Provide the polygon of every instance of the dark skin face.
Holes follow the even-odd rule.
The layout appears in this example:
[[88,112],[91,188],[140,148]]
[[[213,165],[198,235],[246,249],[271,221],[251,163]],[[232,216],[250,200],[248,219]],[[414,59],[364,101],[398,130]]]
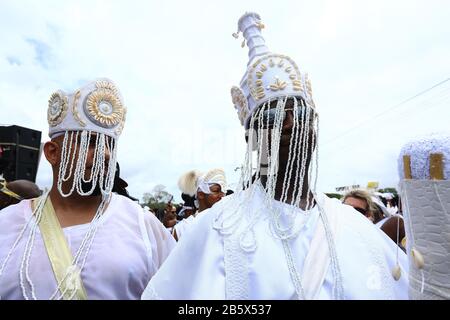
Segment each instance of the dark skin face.
[[187,218],[192,215],[194,214],[194,210],[192,209],[186,209],[184,212],[184,217]]
[[200,191],[197,192],[197,198],[199,202],[199,212],[212,207],[215,203],[221,200],[225,195],[225,193],[221,191],[221,186],[217,184],[212,184],[210,187],[211,194],[206,194]]
[[164,226],[168,228],[172,227],[175,225],[177,221],[176,216],[176,208],[173,206],[170,206],[166,207],[164,216],[163,221]]
[[[53,175],[53,184],[50,193],[50,197],[57,216],[62,227],[71,226],[91,222],[101,202],[101,194],[93,194],[89,196],[81,196],[75,190],[69,197],[62,197],[58,190],[57,185],[59,168],[61,164],[61,153],[63,144],[64,136],[59,136],[45,143],[44,148],[44,153],[46,158],[52,167]],[[89,177],[91,173],[94,160],[95,142],[95,134],[93,134],[89,143],[89,147],[86,161],[85,180]],[[63,183],[62,187],[65,194],[69,191],[73,181],[73,176],[67,182]],[[75,162],[78,158],[78,146],[72,146],[70,157],[75,149]],[[105,157],[105,161],[109,161],[110,155],[109,150],[106,150]],[[90,189],[84,188],[85,191],[91,190]]]
[[[44,148],[44,152],[47,159],[51,165],[53,169],[54,177],[54,181],[56,181],[59,170],[61,163],[61,156],[63,144],[64,136],[60,136],[55,138],[50,141],[45,143]],[[90,177],[92,170],[94,159],[95,148],[96,142],[96,134],[92,133],[89,143],[89,147],[86,162],[86,168],[84,178],[87,179]],[[73,182],[73,174],[66,183],[63,183],[63,191],[68,192]],[[76,163],[78,160],[78,145],[72,147],[69,156],[71,158],[75,149],[75,153],[74,168]],[[106,149],[105,160],[106,164],[109,161],[110,155],[109,151]],[[78,142],[82,139],[78,136]],[[90,186],[86,186],[87,189]],[[69,137],[70,140],[70,134]],[[69,164],[70,167],[70,161]]]
[[[283,123],[281,133],[279,151],[279,168],[275,192],[275,199],[280,200],[282,193],[282,187],[285,174],[288,166],[289,154],[289,149],[292,135],[296,133],[293,132],[294,122],[294,114],[292,110],[287,110]],[[316,143],[313,146],[311,142],[315,137],[314,122],[310,121],[307,125],[309,143],[309,147],[306,153],[306,173],[308,169],[311,159],[312,153]],[[300,207],[305,207],[307,197],[311,198],[311,194],[307,194],[309,183],[306,176],[303,182],[303,191],[301,197]],[[286,202],[291,202],[297,195],[298,191],[293,189],[294,179],[291,179],[291,186],[287,195]],[[285,109],[290,109],[294,108],[294,99],[287,99]],[[270,154],[271,136],[272,128],[268,128],[268,136],[269,152]],[[297,148],[291,151],[294,152],[301,157],[301,145],[299,144]],[[263,175],[261,177],[261,181],[264,186],[266,185],[267,177]],[[297,168],[297,161],[294,162],[292,172],[296,172]],[[270,108],[276,108],[277,101],[273,101],[270,106]],[[304,125],[304,121],[300,120],[300,125]],[[311,115],[310,117],[311,121],[313,118]],[[303,159],[300,158],[300,164]],[[257,122],[254,127],[257,127]]]

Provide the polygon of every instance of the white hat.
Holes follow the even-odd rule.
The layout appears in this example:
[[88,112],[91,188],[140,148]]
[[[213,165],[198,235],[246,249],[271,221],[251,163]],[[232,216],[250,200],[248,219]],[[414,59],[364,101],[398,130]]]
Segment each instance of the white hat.
[[241,31],[249,49],[249,60],[246,72],[240,83],[240,87],[232,86],[231,93],[233,103],[238,112],[238,115],[242,125],[245,125],[254,110],[262,103],[282,97],[294,96],[303,98],[307,104],[314,108],[311,85],[307,74],[302,74],[297,65],[292,59],[285,55],[271,53],[265,44],[265,41],[260,32],[264,27],[258,14],[251,12],[245,14],[238,20],[238,32],[232,35],[237,38]]
[[227,189],[227,185],[226,180],[225,173],[223,169],[213,169],[205,173],[196,170],[192,170],[184,174],[179,178],[178,185],[182,192],[191,196],[195,196],[199,190],[205,193],[210,194],[210,185],[217,184],[221,186],[221,191],[225,193]]
[[217,169],[213,169],[205,173],[199,177],[197,182],[198,186],[199,189],[203,192],[208,194],[211,193],[210,189],[210,185],[214,184],[218,184],[221,188],[222,192],[226,193],[227,189],[227,184],[224,170],[219,168]]
[[121,94],[117,88],[111,80],[104,78],[99,78],[94,81],[89,83],[69,95],[60,90],[52,94],[49,100],[47,116],[49,125],[49,134],[50,139],[59,133],[63,133],[67,131],[80,131],[85,130],[99,133],[103,133],[113,138],[118,138],[122,131],[125,120],[126,111]]

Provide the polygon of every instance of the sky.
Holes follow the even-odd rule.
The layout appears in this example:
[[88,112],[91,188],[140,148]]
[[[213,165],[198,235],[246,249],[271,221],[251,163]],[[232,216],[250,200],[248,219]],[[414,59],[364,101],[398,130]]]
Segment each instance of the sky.
[[[331,193],[338,187],[358,184],[365,187],[369,181],[378,181],[380,187],[396,187],[398,183],[397,160],[401,147],[415,137],[450,130],[450,2],[445,0],[395,0],[362,1],[358,0],[232,1],[137,1],[114,0],[106,1],[49,1],[0,0],[0,125],[18,125],[42,131],[43,142],[48,141],[47,107],[50,94],[59,89],[72,93],[85,83],[99,77],[108,77],[118,85],[128,109],[126,125],[119,142],[118,156],[122,177],[128,182],[130,194],[140,199],[157,185],[162,184],[180,201],[177,179],[185,172],[192,169],[204,171],[214,168],[224,168],[231,188],[237,183],[245,151],[244,132],[231,101],[230,88],[239,83],[246,70],[248,49],[240,46],[241,41],[233,38],[239,17],[247,11],[259,13],[266,27],[262,33],[271,52],[285,54],[294,59],[302,72],[307,72],[312,82],[313,96],[320,117],[318,190]],[[36,182],[42,187],[51,187],[51,167],[42,155]]]

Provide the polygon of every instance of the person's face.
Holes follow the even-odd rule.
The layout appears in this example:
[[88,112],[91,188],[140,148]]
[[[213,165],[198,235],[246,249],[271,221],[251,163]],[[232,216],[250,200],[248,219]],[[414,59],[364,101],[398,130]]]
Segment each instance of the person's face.
[[211,208],[214,204],[222,199],[225,195],[225,193],[221,190],[221,186],[218,184],[211,184],[209,190],[210,188],[210,193],[206,194],[200,191],[198,192],[197,196],[199,200],[199,202],[202,202],[205,206],[207,208]]
[[166,214],[169,220],[170,219],[174,219],[175,218],[176,220],[176,207],[173,207],[171,206],[166,208]]
[[225,193],[221,190],[221,186],[218,184],[212,184],[210,187],[210,191],[211,193],[206,196],[207,201],[211,208],[216,202],[217,202],[221,200],[225,195]]
[[368,206],[367,202],[364,200],[352,197],[347,197],[343,203],[351,206],[356,210],[361,213],[368,218],[373,221],[373,217],[372,214],[369,209]]
[[[58,172],[61,165],[64,136],[58,136],[45,144],[44,148],[44,152],[48,161],[49,161],[51,165],[55,167]],[[68,155],[69,161],[67,165],[68,167],[72,165],[72,157],[73,159],[73,165],[72,176],[67,181],[69,186],[73,184],[73,174],[76,165],[79,160],[79,147],[81,139],[81,133],[79,133],[77,139],[75,132],[73,134],[69,133],[68,138],[69,142],[71,141],[69,153]],[[84,179],[90,179],[94,165],[96,146],[99,144],[96,133],[91,133],[85,164]],[[106,135],[106,140],[104,170],[104,175],[108,174],[107,173],[110,154],[111,138]],[[82,187],[84,191],[90,190],[93,184],[88,182],[89,183],[82,182]],[[100,189],[97,185],[92,195],[96,195],[100,194]]]
[[[280,163],[286,163],[288,160],[290,146],[291,147],[296,149],[291,151],[300,153],[302,144],[299,140],[297,147],[292,147],[290,142],[295,143],[295,139],[292,139],[292,135],[295,134],[294,130],[294,125],[299,126],[299,132],[306,129],[307,130],[309,143],[307,152],[307,156],[309,160],[317,141],[312,142],[314,136],[314,141],[316,136],[314,125],[317,115],[314,110],[313,110],[302,105],[299,98],[297,109],[294,108],[295,104],[294,99],[287,99],[285,107],[285,115],[282,124],[279,151],[279,159]],[[274,127],[274,123],[276,119],[276,111],[277,101],[272,101],[269,108],[262,106],[260,108],[254,115],[254,129],[257,130],[260,126],[268,131],[262,134],[268,135],[267,141],[270,154],[270,151],[272,130]],[[309,120],[306,124],[307,112],[310,112]],[[261,124],[259,123],[259,119],[262,119]],[[293,115],[296,111],[297,116]]]
[[192,215],[194,214],[194,210],[192,209],[185,209],[184,212],[184,217],[187,218]]
[[176,223],[177,222],[176,215],[176,208],[170,206],[166,208],[163,222],[164,226],[169,227],[173,227]]

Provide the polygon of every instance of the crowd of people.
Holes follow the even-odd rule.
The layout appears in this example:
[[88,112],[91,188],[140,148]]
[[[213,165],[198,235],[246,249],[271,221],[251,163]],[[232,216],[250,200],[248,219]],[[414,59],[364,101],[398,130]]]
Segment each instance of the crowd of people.
[[[126,106],[117,86],[109,79],[99,78],[70,93],[59,90],[51,95],[47,111],[50,140],[44,144],[43,153],[52,168],[52,187],[44,193],[35,186],[22,182],[2,182],[0,194],[3,208],[0,212],[0,299],[229,299],[233,300],[284,299],[372,299],[449,298],[448,273],[448,247],[444,239],[429,252],[425,251],[430,230],[416,219],[417,215],[448,219],[449,138],[445,137],[432,144],[432,154],[445,155],[417,164],[413,146],[403,149],[400,160],[400,203],[391,198],[389,205],[365,190],[352,190],[340,200],[330,198],[316,189],[318,166],[318,128],[319,110],[313,101],[311,83],[291,57],[270,52],[261,33],[264,26],[258,13],[246,13],[239,19],[236,39],[242,34],[249,49],[249,61],[240,85],[231,88],[232,101],[244,130],[247,146],[239,182],[234,192],[228,189],[225,172],[218,168],[187,171],[177,181],[184,204],[178,207],[169,201],[164,209],[153,212],[142,208],[126,190],[127,184],[121,177],[117,159],[118,139],[125,124]],[[430,175],[418,174],[427,162]],[[435,262],[444,271],[435,276]],[[449,231],[444,222],[440,228]],[[189,273],[179,272],[180,266]]]

